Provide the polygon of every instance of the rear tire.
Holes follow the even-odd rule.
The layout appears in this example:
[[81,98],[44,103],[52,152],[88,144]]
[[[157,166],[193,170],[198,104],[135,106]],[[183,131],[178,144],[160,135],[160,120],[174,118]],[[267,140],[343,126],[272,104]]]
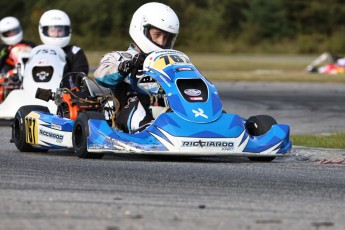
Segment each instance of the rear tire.
[[[246,128],[251,136],[260,136],[267,133],[271,128],[273,125],[277,124],[277,122],[273,117],[266,115],[256,115],[258,116],[253,116],[249,118],[246,122]],[[276,157],[248,157],[250,161],[265,162],[269,162],[273,161]]]
[[98,153],[92,153],[87,151],[87,139],[89,135],[89,127],[88,120],[92,119],[103,120],[104,120],[104,116],[100,113],[98,112],[91,111],[87,112],[83,112],[79,114],[74,124],[73,132],[72,134],[73,148],[77,157],[81,158],[85,158],[100,159],[104,156],[104,154]]
[[34,148],[30,143],[29,145],[26,141],[26,135],[25,118],[30,112],[35,110],[49,113],[49,109],[48,108],[44,106],[33,105],[29,105],[27,106],[23,106],[19,108],[15,115],[14,120],[12,126],[12,133],[13,138],[12,140],[15,144],[18,150],[22,152],[47,152],[48,150],[49,149],[44,149]]

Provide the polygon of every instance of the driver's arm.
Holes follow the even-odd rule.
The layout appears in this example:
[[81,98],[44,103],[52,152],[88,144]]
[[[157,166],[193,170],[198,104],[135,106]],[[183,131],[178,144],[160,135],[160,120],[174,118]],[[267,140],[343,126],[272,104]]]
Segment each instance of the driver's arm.
[[109,88],[115,88],[117,84],[118,84],[123,81],[127,77],[120,74],[118,69],[119,65],[122,61],[129,60],[124,58],[119,52],[112,52],[105,55],[104,55],[102,59],[101,59],[98,67],[94,73],[94,76],[97,82],[102,85]]
[[98,67],[95,72],[94,76],[99,84],[109,88],[115,88],[117,84],[125,80],[125,78],[131,74],[133,70],[141,69],[146,56],[145,54],[138,54],[136,50],[131,52],[127,51],[128,52],[112,52],[105,55],[101,60]]

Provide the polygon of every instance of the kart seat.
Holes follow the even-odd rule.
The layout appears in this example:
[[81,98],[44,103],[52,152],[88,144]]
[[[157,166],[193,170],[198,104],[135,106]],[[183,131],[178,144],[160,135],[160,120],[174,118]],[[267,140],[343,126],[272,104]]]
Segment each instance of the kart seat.
[[90,78],[87,78],[87,77],[82,80],[84,80],[83,85],[84,83],[84,87],[85,91],[87,89],[91,96],[97,96],[107,94],[112,94],[111,90],[108,88],[106,88],[96,83],[96,81]]
[[64,76],[60,84],[60,88],[65,88],[72,89],[76,87],[77,88],[82,92],[84,92],[84,96],[86,94],[89,96],[93,96],[91,97],[107,94],[111,94],[111,90],[107,88],[103,87],[98,84],[92,79],[86,76],[85,74],[81,73],[69,73]]
[[76,74],[70,73],[69,73],[65,75],[62,79],[60,83],[60,88],[66,88],[71,89],[75,87],[76,83],[76,78],[77,78]]

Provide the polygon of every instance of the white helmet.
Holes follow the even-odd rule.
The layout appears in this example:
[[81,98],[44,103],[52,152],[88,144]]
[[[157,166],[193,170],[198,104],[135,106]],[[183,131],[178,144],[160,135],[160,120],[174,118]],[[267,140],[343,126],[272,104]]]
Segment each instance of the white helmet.
[[[44,13],[41,17],[39,23],[39,30],[40,38],[43,43],[47,45],[57,46],[61,48],[62,48],[68,45],[70,41],[71,37],[71,25],[69,17],[66,13],[60,10],[49,10]],[[59,32],[61,33],[52,35],[51,33],[52,29],[54,31],[61,31]]]
[[17,18],[13,17],[9,16],[11,17],[6,17],[1,20],[0,23],[0,35],[3,42],[7,45],[14,45],[22,41],[23,37],[23,32],[19,22]]
[[[148,53],[159,50],[166,49],[172,49],[178,33],[179,29],[179,20],[177,16],[173,10],[168,6],[161,3],[151,2],[143,5],[135,12],[132,18],[130,26],[129,33],[131,37],[136,44],[144,53]],[[163,47],[152,41],[149,32],[150,27],[154,27],[169,33],[170,34],[166,45]]]

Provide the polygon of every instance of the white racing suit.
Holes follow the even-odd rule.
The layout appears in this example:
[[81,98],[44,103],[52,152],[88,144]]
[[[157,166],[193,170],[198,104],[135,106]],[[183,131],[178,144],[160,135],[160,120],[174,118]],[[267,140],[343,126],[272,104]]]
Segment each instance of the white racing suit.
[[149,96],[136,93],[130,83],[130,75],[126,77],[121,75],[118,70],[119,64],[124,61],[132,59],[137,52],[131,44],[127,51],[115,51],[105,54],[102,58],[97,69],[94,73],[95,78],[99,84],[112,89],[115,96],[120,102],[120,109],[116,116],[116,121],[117,127],[125,132],[132,133],[143,130],[146,124],[152,121],[153,119],[152,115],[149,109],[150,103]]

